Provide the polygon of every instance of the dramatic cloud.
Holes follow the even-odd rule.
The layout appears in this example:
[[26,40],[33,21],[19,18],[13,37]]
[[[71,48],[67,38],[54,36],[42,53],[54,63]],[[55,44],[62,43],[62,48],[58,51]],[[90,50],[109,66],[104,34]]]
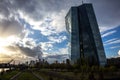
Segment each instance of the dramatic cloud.
[[[43,33],[47,31],[43,30],[42,32],[42,30],[43,27],[39,26],[42,25],[44,20],[46,17],[50,17],[53,21],[51,22],[51,26],[55,28],[53,29],[56,29],[56,31],[60,31],[60,32],[65,30],[64,18],[66,14],[70,8],[72,6],[76,6],[80,5],[82,1],[78,0],[59,0],[40,0],[10,0],[12,1],[6,0],[1,0],[1,15],[3,15],[9,17],[11,15],[16,14],[13,16],[20,16],[18,17],[24,20],[31,25],[32,25],[34,29],[38,26],[39,30],[44,34],[46,33]],[[119,9],[120,5],[119,0],[114,1],[112,0],[106,1],[108,0],[103,0],[95,1],[97,0],[92,0],[90,1],[89,2],[93,3],[96,14],[98,21],[98,22],[100,26],[101,32],[111,29],[112,29],[120,25],[119,22],[120,11]],[[87,2],[89,1],[87,0],[84,2]],[[107,14],[108,13],[110,14]]]
[[[35,42],[36,41],[31,38],[24,38],[24,39],[16,41],[15,43],[15,41],[11,42],[8,38],[8,40],[4,41],[3,41],[3,45],[0,45],[0,58],[1,56],[3,61],[3,58],[7,57],[7,59],[5,60],[12,58],[16,60],[17,58],[17,60],[21,60],[21,58],[24,59],[23,61],[27,59],[28,60],[30,59],[28,58],[33,58],[33,59],[37,57],[38,56],[42,57],[43,53],[42,52],[41,46],[40,45],[35,43]],[[7,41],[9,40],[11,43],[5,45],[4,43],[9,42]],[[2,40],[3,39],[0,39],[1,42]],[[11,37],[10,39],[12,39]],[[14,37],[13,39],[15,39]],[[2,55],[3,54],[5,55]]]
[[[51,52],[51,56],[49,56],[49,61],[50,59],[50,58],[59,59],[64,57],[62,56],[68,56],[63,54],[68,54],[67,49],[65,46],[67,45],[67,42],[65,43],[61,43],[67,41],[67,38],[65,31],[66,31],[65,26],[65,17],[71,6],[78,6],[82,4],[82,0],[0,0],[0,48],[3,52],[7,54],[5,51],[9,51],[8,56],[5,57],[9,57],[10,54],[17,58],[19,54],[21,56],[18,58],[27,58],[27,56],[32,57],[31,59],[38,55],[43,55],[46,53],[48,56]],[[117,31],[108,31],[110,30],[119,27],[120,23],[119,24],[120,18],[119,19],[120,13],[120,9],[119,11],[120,4],[119,0],[114,0],[116,1],[110,0],[100,0],[98,1],[94,0],[88,1],[91,2],[93,3],[94,8],[97,18],[102,37],[104,37],[114,34],[112,33],[117,33]],[[113,39],[105,41],[106,46],[107,45],[112,44],[116,44],[120,43],[120,41],[118,37],[117,39]],[[85,0],[86,3],[88,0]],[[5,48],[6,50],[3,49]]]
[[[10,0],[12,1],[6,0],[2,0],[1,3],[1,15],[8,16],[15,14],[14,16],[16,17],[16,16],[24,20],[29,24],[32,25],[33,29],[38,29],[40,30],[42,34],[46,35],[55,34],[52,32],[56,31],[58,32],[65,31],[65,29],[64,18],[66,14],[70,8],[72,6],[76,6],[80,5],[82,1],[78,0],[62,0],[58,1],[54,0],[21,0]],[[100,28],[101,32],[112,29],[116,27],[118,27],[119,23],[119,19],[120,13],[119,9],[120,3],[119,5],[119,0],[114,1],[110,0],[111,1],[103,0],[95,1],[97,0],[92,0],[90,1],[89,2],[93,3],[96,14]],[[50,17],[52,20],[51,25],[54,29],[54,31],[50,29],[46,28],[49,26],[43,26],[44,24],[44,20],[46,17]],[[87,2],[89,1],[87,0],[84,2]],[[115,12],[117,13],[114,13]],[[110,14],[107,14],[108,13]]]
[[14,19],[9,19],[11,20],[1,20],[0,23],[0,34],[3,34],[0,36],[5,37],[7,37],[13,35],[18,35],[22,32],[23,28],[23,26],[18,22]]
[[16,50],[19,50],[21,54],[24,54],[28,56],[34,57],[40,55],[38,56],[42,56],[42,50],[40,45],[39,44],[37,45],[34,41],[33,39],[29,38],[28,39],[26,38],[22,40],[20,40],[22,41],[18,43],[14,46],[11,47],[16,48],[18,49]]

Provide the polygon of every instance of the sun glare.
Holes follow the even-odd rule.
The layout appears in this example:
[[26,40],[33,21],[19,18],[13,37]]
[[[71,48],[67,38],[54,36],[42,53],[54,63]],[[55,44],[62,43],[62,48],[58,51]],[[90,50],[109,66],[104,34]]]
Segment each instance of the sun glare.
[[6,59],[6,61],[9,57],[7,56],[11,56],[13,52],[9,51],[6,47],[7,47],[13,44],[14,42],[15,44],[17,40],[18,42],[18,38],[14,36],[10,36],[6,38],[4,38],[0,37],[0,58],[1,60]]
[[8,46],[12,44],[12,43],[16,43],[19,39],[18,37],[14,36],[10,36],[6,38],[4,38],[0,37],[0,47]]

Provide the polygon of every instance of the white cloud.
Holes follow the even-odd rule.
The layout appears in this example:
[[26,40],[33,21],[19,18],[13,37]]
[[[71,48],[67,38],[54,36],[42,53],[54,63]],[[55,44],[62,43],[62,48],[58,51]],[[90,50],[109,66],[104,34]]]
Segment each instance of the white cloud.
[[110,47],[110,49],[120,48],[120,46],[112,46],[114,47]]
[[112,38],[114,39],[110,39],[104,42],[104,43],[108,43],[116,40],[119,38]]
[[120,44],[120,39],[119,39],[117,40],[116,40],[112,42],[108,43],[109,44],[118,44],[116,43]]
[[26,38],[30,35],[35,33],[34,32],[28,29],[25,28],[21,31],[23,32],[19,35],[25,38]]
[[68,52],[68,47],[64,48],[60,48],[57,50],[52,52],[52,54],[51,54],[48,52],[44,54],[43,54],[45,59],[49,62],[52,63],[57,60],[57,61],[62,62],[63,60],[66,61],[64,60],[69,59]]
[[65,10],[61,10],[61,12],[57,13],[53,13],[51,16],[51,17],[53,20],[51,23],[51,24],[56,30],[56,32],[61,32],[66,30],[65,25],[65,21],[66,11]]
[[64,48],[59,49],[59,54],[68,54],[68,47]]
[[[63,9],[63,11],[61,7],[59,12],[58,10],[58,12],[54,10],[54,11],[52,11],[48,9],[47,14],[46,11],[40,9],[42,8],[41,5],[38,5],[42,3],[39,3],[39,0],[38,3],[35,5],[37,8],[33,13],[33,14],[25,12],[23,8],[23,10],[19,9],[18,10],[19,17],[32,26],[32,29],[39,30],[42,34],[46,36],[50,36],[51,34],[55,34],[59,33],[63,31],[65,31],[65,21],[64,19],[67,12],[67,11]],[[51,21],[50,22],[46,22],[46,19],[49,17]],[[32,14],[33,16],[36,15],[37,17],[31,17]],[[43,0],[43,4],[45,4],[44,2]],[[43,17],[41,18],[37,18],[39,17]],[[50,7],[48,7],[46,8],[45,6],[46,9]],[[51,5],[50,3],[49,5]],[[27,8],[26,6],[25,8]],[[52,8],[54,9],[54,7]]]
[[105,44],[106,45],[116,44],[120,44],[120,39],[116,40]]
[[6,57],[6,60],[8,60],[12,58],[19,60],[18,59],[22,61],[28,60],[29,57],[33,57],[34,58],[39,55],[42,56],[42,50],[40,45],[38,44],[36,44],[35,40],[31,38],[27,38],[21,39],[18,37],[14,36],[10,36],[6,38],[0,38],[0,45],[1,43],[0,48],[0,55],[3,55],[1,56],[2,58],[0,59],[4,60]]
[[120,39],[118,38],[114,38],[109,40],[108,40],[104,42],[104,45],[108,45],[115,44],[120,44]]
[[55,43],[60,43],[67,39],[67,37],[65,36],[53,36],[55,37],[51,36],[47,38],[49,39],[49,40]]
[[120,57],[120,51],[119,49],[118,54]]
[[113,34],[117,32],[118,31],[115,30],[102,34],[102,38]]
[[114,29],[118,27],[119,27],[119,25],[115,25],[109,26],[111,25],[107,26],[101,26],[100,24],[99,28],[101,33],[105,33],[103,32]]
[[6,19],[4,15],[0,14],[0,21],[4,19]]
[[57,34],[56,29],[55,27],[51,26],[50,21],[49,23],[46,19],[48,18],[45,18],[45,19],[41,21],[41,24],[36,26],[37,25],[33,25],[32,29],[37,30],[39,30],[40,31],[42,35],[47,36],[49,36],[53,34]]
[[[25,22],[33,26],[37,26],[41,25],[42,22],[39,20],[37,21],[33,19],[35,18],[30,17],[30,15],[29,14],[24,12],[25,11],[18,10],[19,17],[24,20],[27,21]],[[34,15],[34,14],[33,13],[33,15]]]
[[48,50],[52,49],[53,47],[53,42],[40,42],[40,43],[42,50],[46,52]]
[[26,38],[22,39],[20,42],[19,40],[19,44],[20,44],[25,47],[31,48],[31,49],[37,45],[34,39],[32,38]]
[[[62,32],[66,30],[65,27],[65,21],[64,20],[65,12],[63,9],[61,12],[57,13],[55,12],[51,13],[50,17],[44,16],[45,18],[43,20],[39,21],[39,25],[36,25],[36,23],[31,25],[33,25],[33,27],[32,28],[36,30],[39,30],[41,33],[42,34],[46,36],[49,36],[53,34],[60,34],[58,33]],[[30,21],[29,23],[31,23]]]

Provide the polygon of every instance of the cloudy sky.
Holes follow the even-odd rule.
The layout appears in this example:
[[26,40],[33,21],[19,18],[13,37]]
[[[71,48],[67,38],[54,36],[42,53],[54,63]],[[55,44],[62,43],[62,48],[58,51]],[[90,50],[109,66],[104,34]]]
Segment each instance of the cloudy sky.
[[[68,35],[66,31],[65,24],[65,17],[67,13],[71,6],[76,6],[81,5],[82,1],[80,0],[0,0],[0,62],[8,61],[9,60],[13,58],[14,59],[19,62],[20,61],[24,61],[36,59],[38,56],[47,60],[49,60],[49,62],[53,62],[55,60],[61,61],[66,59],[67,57],[68,59]],[[113,57],[118,57],[120,54],[120,1],[118,0],[84,0],[84,3],[92,3],[94,8],[98,23],[102,38],[105,50],[106,55],[108,58]]]

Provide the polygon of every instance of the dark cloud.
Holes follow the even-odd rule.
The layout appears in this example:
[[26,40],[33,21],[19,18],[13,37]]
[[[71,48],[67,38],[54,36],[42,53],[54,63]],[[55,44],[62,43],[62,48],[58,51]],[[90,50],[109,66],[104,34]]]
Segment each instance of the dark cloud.
[[21,33],[23,29],[23,27],[19,22],[12,18],[13,19],[7,19],[9,20],[2,19],[0,22],[0,34],[3,34],[0,36],[6,37],[12,35],[17,35]]
[[33,57],[38,56],[42,56],[42,54],[43,54],[40,46],[36,46],[32,48],[28,47],[25,47],[19,44],[15,44],[17,45],[12,45],[5,47],[7,50],[14,52],[18,52],[27,56]]
[[119,20],[120,22],[120,8],[119,10],[120,6],[120,0],[91,0],[91,1],[93,4],[96,14],[99,25],[106,26],[107,26],[109,27],[107,28],[112,27],[120,25]]
[[16,43],[12,43],[11,45],[5,47],[5,49],[11,52],[12,52],[16,53],[14,52],[18,53],[23,54],[30,57],[34,57],[38,56],[42,57],[43,53],[42,52],[41,46],[39,45],[34,44],[34,41],[33,41],[29,39],[25,40],[27,41],[21,40],[20,41]]
[[11,3],[13,5],[17,8],[15,9],[20,9],[25,11],[26,12],[31,13],[29,12],[34,12],[35,10],[35,3],[36,5],[35,0],[12,0]]
[[8,17],[10,13],[9,11],[9,7],[10,5],[8,0],[0,0],[0,14],[5,17]]
[[[72,6],[74,5],[76,5],[82,2],[77,0],[72,1],[74,0],[11,0],[9,3],[9,5],[13,6],[10,8],[13,9],[17,11],[19,10],[19,11],[23,12],[23,13],[28,15],[28,16],[34,20],[38,21],[39,20],[43,19],[43,17],[47,17],[46,16],[51,14],[54,13],[58,13],[62,11],[60,10],[66,10],[70,8],[72,4]],[[63,17],[64,19],[64,16]]]
[[6,46],[5,49],[6,49],[13,52],[17,52],[18,51],[18,47],[14,45],[9,45],[11,46]]
[[[25,14],[30,18],[36,21],[42,20],[44,17],[49,16],[54,13],[59,13],[63,10],[64,10],[66,14],[67,13],[71,6],[77,6],[81,4],[82,0],[0,0],[1,4],[0,2],[0,11],[2,15],[6,16],[6,17],[10,15],[10,13],[20,11]],[[120,25],[119,23],[120,19],[120,11],[119,9],[120,5],[120,1],[118,0],[90,0],[89,2],[93,3],[95,11],[99,25],[104,26],[113,26],[117,25],[116,26]],[[66,15],[62,16],[60,16],[64,18],[65,16]],[[88,0],[84,1],[87,2],[88,2]]]
[[31,57],[34,57],[40,55],[38,56],[42,55],[42,52],[40,46],[37,46],[31,49],[32,48],[24,47],[17,45],[17,46],[21,52],[21,53]]
[[[13,8],[17,11],[20,11],[25,14],[27,14],[27,16],[28,16],[34,20],[41,20],[43,16],[42,16],[40,12],[42,11],[37,11],[40,9],[40,7],[38,8],[35,6],[40,4],[37,3],[37,0],[13,0],[12,2],[11,0],[11,5],[12,5],[16,8]],[[37,9],[38,9],[38,10],[37,10]]]
[[18,19],[14,13],[14,11],[16,11],[14,8],[13,4],[12,6],[9,0],[0,0],[0,34],[2,34],[1,37],[6,37],[12,35],[17,35],[21,33],[23,29],[23,25],[21,25],[21,24],[18,20]]
[[53,55],[49,55],[46,57],[44,58],[46,59],[50,58],[50,59],[63,60],[68,58],[68,54],[57,54]]
[[[14,3],[12,3],[16,5],[16,7],[17,7],[28,15],[30,15],[28,16],[34,20],[40,20],[47,16],[48,15],[55,13],[60,13],[63,9],[65,12],[66,13],[67,13],[71,6],[76,6],[81,5],[81,2],[83,1],[79,0],[24,0],[26,1],[22,0],[14,0]],[[120,22],[120,8],[119,10],[120,5],[120,1],[118,0],[96,0],[98,1],[94,0],[93,0],[89,1],[90,2],[93,3],[93,4],[97,18],[99,25],[102,26],[112,27],[120,25],[119,20]],[[62,16],[60,16],[64,18],[66,16],[64,15]],[[84,1],[87,2],[88,2],[88,1],[89,0]]]
[[[34,57],[40,55],[38,56],[42,56],[43,53],[42,52],[41,46],[40,45],[36,45],[34,41],[34,40],[27,39],[25,42],[19,43],[18,43],[15,45],[21,53],[26,55],[29,56]],[[22,45],[21,46],[21,44],[22,44]]]

